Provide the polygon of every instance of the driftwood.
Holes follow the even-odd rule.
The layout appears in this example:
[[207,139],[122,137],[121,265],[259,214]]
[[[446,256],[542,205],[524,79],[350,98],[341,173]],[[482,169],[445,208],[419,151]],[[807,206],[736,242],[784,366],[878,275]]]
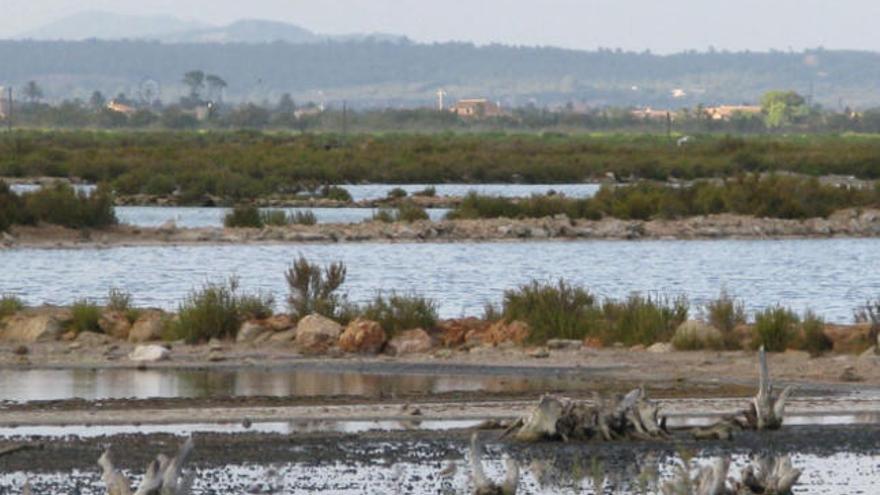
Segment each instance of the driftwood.
[[98,460],[98,464],[103,470],[102,477],[106,485],[108,495],[190,495],[194,476],[193,472],[184,472],[183,467],[195,446],[191,437],[181,446],[177,455],[172,459],[160,453],[149,465],[141,483],[133,493],[130,482],[113,464],[110,449],[106,450]]
[[476,432],[471,437],[470,456],[471,470],[473,475],[474,487],[473,495],[515,495],[517,491],[519,483],[519,467],[515,460],[508,457],[505,459],[506,475],[505,480],[500,486],[486,476],[482,462],[483,452],[482,445]]
[[756,431],[777,430],[781,428],[783,424],[786,402],[793,388],[787,386],[774,400],[772,385],[770,379],[765,350],[762,346],[759,351],[759,381],[757,394],[752,400],[747,409],[739,413],[724,418],[708,427],[694,429],[693,434],[696,439],[717,439],[726,440],[732,438],[733,431],[740,430],[752,430]]
[[531,442],[545,440],[600,440],[609,441],[625,439],[656,439],[668,437],[664,418],[659,415],[659,406],[648,399],[643,388],[638,388],[612,402],[604,400],[597,395],[592,403],[548,395],[543,396],[537,406],[527,415],[514,423],[505,431],[504,435],[513,434],[517,440]]
[[675,471],[675,478],[662,486],[661,491],[664,495],[750,495],[761,494],[790,495],[802,472],[793,468],[789,456],[777,457],[779,458],[760,457],[742,470],[739,480],[729,479],[728,474],[731,462],[729,458],[719,458],[711,465],[695,469],[684,463],[677,464]]

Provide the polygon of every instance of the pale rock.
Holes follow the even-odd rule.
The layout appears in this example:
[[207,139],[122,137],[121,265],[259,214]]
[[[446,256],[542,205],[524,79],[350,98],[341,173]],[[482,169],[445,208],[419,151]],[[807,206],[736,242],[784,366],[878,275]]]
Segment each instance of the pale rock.
[[44,313],[33,314],[25,313],[18,313],[2,320],[0,327],[0,341],[29,343],[54,341],[59,339],[63,332],[63,322],[56,315]]
[[157,345],[139,345],[128,356],[131,361],[140,362],[157,362],[169,359],[170,355],[170,351],[165,347]]
[[652,345],[647,348],[647,352],[656,353],[669,353],[673,351],[673,347],[671,343],[658,342]]
[[270,331],[267,327],[260,322],[246,321],[241,326],[236,336],[236,342],[242,343],[247,342],[252,342],[265,333],[269,333]]
[[297,324],[295,345],[299,351],[305,354],[321,354],[325,353],[332,347],[337,344],[339,338],[344,329],[336,322],[320,315],[313,314],[305,317]]
[[433,347],[433,342],[430,336],[422,328],[405,331],[394,337],[389,341],[386,347],[386,352],[391,355],[396,356],[425,353],[431,351]]

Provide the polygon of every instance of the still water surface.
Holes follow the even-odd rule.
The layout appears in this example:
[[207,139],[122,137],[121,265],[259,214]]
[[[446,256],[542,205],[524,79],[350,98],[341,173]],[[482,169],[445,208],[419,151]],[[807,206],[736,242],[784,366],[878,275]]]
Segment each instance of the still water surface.
[[499,303],[505,290],[535,279],[551,281],[561,278],[587,286],[600,297],[624,297],[634,291],[666,295],[687,294],[695,309],[724,289],[745,301],[750,311],[779,303],[800,311],[810,307],[830,321],[844,323],[852,321],[853,309],[880,296],[880,239],[814,239],[806,240],[617,241],[489,243],[383,243],[308,245],[167,246],[59,250],[15,249],[0,251],[0,293],[13,293],[31,304],[68,304],[79,298],[102,298],[112,286],[130,291],[138,305],[173,309],[195,287],[235,275],[246,290],[271,292],[280,303],[287,293],[284,271],[299,254],[322,264],[340,259],[348,266],[348,279],[343,288],[354,302],[370,300],[378,290],[413,292],[436,299],[442,317],[481,314],[485,303]]
[[[172,220],[178,228],[193,228],[222,227],[224,217],[230,210],[226,208],[194,207],[158,207],[125,206],[114,208],[120,223],[141,227],[158,227]],[[289,213],[310,211],[316,215],[318,223],[357,223],[370,220],[378,209],[368,208],[275,208],[266,210],[280,210]],[[443,219],[449,210],[445,209],[426,209],[431,220],[438,221]]]

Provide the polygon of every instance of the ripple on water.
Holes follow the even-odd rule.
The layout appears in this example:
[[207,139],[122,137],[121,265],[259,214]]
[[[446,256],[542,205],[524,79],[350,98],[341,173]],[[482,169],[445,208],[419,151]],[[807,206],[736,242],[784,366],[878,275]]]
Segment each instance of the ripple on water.
[[32,304],[48,303],[66,304],[78,298],[101,298],[112,286],[132,291],[137,304],[172,309],[193,288],[209,280],[221,280],[231,275],[239,276],[243,289],[269,291],[280,301],[287,292],[283,274],[291,260],[301,254],[317,262],[344,261],[348,267],[348,280],[344,288],[355,302],[367,301],[380,289],[415,292],[435,299],[444,318],[481,313],[485,303],[498,303],[505,290],[535,278],[550,281],[560,278],[585,285],[600,296],[623,297],[633,291],[689,296],[694,308],[716,296],[722,287],[745,301],[750,311],[779,303],[800,310],[812,308],[831,322],[850,322],[855,308],[880,294],[880,239],[807,239],[781,240],[645,241],[640,242],[608,241],[430,244],[426,243],[299,245],[174,246],[68,250],[15,249],[0,251],[0,293],[16,293]]

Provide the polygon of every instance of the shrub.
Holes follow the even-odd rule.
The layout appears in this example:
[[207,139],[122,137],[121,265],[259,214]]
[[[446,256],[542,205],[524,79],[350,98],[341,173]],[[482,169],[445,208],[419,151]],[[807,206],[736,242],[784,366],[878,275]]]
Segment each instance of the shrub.
[[636,294],[631,294],[625,301],[619,302],[608,300],[603,304],[602,310],[607,323],[603,339],[606,343],[613,342],[620,342],[626,345],[650,345],[657,342],[667,342],[672,338],[677,327],[687,320],[689,311],[689,303],[685,297],[668,298],[659,296],[655,297]]
[[345,280],[347,271],[345,265],[340,262],[331,263],[322,269],[319,265],[310,263],[305,257],[300,256],[287,271],[286,278],[290,293],[288,297],[288,303],[292,316],[298,319],[313,313],[319,314],[329,318],[341,318],[346,309],[345,297],[336,293]]
[[146,182],[143,188],[143,192],[150,195],[161,196],[170,195],[175,191],[176,187],[175,181],[172,177],[162,174],[154,175]]
[[437,193],[435,186],[428,186],[422,190],[413,193],[413,196],[426,197],[435,197]]
[[388,191],[387,196],[388,199],[400,199],[405,198],[409,195],[402,187],[396,187]]
[[343,202],[351,202],[352,198],[351,194],[345,189],[341,187],[337,186],[325,186],[322,191],[322,196],[327,199],[332,200]]
[[190,343],[202,342],[215,338],[233,338],[244,320],[253,317],[257,318],[271,315],[272,298],[260,295],[238,295],[239,285],[237,279],[231,279],[226,283],[207,283],[200,289],[191,292],[179,307],[177,320],[171,321],[167,337],[175,340],[182,339]]
[[382,294],[377,294],[373,300],[362,307],[359,312],[362,317],[378,322],[386,332],[392,335],[402,331],[418,328],[429,330],[435,327],[438,319],[437,304],[430,299],[414,295],[405,295],[392,292],[387,297]]
[[116,288],[111,288],[108,293],[106,308],[110,310],[124,313],[130,310],[132,306],[132,295],[128,292],[122,289]]
[[855,317],[856,323],[866,323],[870,325],[869,334],[869,341],[868,345],[874,345],[878,344],[878,335],[880,335],[880,299],[867,303],[856,311]]
[[106,188],[101,186],[89,196],[84,193],[78,193],[69,185],[62,182],[51,187],[45,187],[37,191],[24,194],[21,199],[23,204],[18,217],[18,223],[30,223],[43,222],[71,228],[104,228],[118,223],[115,213],[112,196]]
[[259,213],[261,226],[265,225],[274,226],[285,226],[289,224],[291,219],[288,216],[284,210],[261,210]]
[[372,218],[373,221],[385,223],[392,223],[396,221],[396,216],[394,210],[387,208],[380,208],[374,212]]
[[69,324],[68,329],[76,333],[88,331],[91,332],[101,332],[99,323],[101,311],[97,304],[84,298],[75,302],[71,307],[72,318]]
[[21,299],[13,295],[3,295],[0,299],[0,319],[1,319],[14,314],[24,309],[25,306]]
[[429,216],[425,209],[411,202],[407,201],[399,205],[396,217],[397,221],[410,222],[415,222],[429,219]]
[[833,343],[824,331],[825,321],[811,311],[807,311],[801,324],[802,339],[801,348],[806,351],[812,356],[819,356],[833,349]]
[[768,308],[756,314],[755,324],[753,332],[752,346],[757,349],[762,346],[769,352],[784,352],[793,341],[797,333],[799,319],[797,315],[789,309],[778,306],[772,308]]
[[520,320],[529,324],[531,329],[531,340],[539,344],[550,339],[581,339],[601,327],[600,316],[594,296],[584,288],[567,284],[563,279],[554,285],[533,281],[518,288],[505,291],[502,305],[501,314],[506,321]]
[[264,226],[263,221],[263,217],[259,209],[254,206],[246,205],[235,206],[232,211],[228,212],[224,218],[224,226],[228,228],[261,228]]
[[[694,331],[680,333],[677,329],[671,342],[675,349],[683,351],[693,351],[706,349],[721,350],[727,347],[723,338],[717,338],[714,336],[705,336],[702,338]],[[683,325],[687,325],[686,321]]]
[[318,221],[316,216],[313,211],[309,210],[301,211],[297,210],[299,211],[295,211],[289,219],[290,223],[298,225],[302,225],[309,226],[316,225]]
[[124,314],[126,318],[130,323],[134,323],[138,319],[141,314],[141,311],[132,305],[132,297],[130,293],[121,289],[115,288],[111,288],[108,294],[106,308],[110,310]]
[[726,290],[722,290],[719,297],[707,303],[704,308],[709,324],[721,331],[726,349],[738,349],[740,344],[734,332],[736,327],[747,322],[745,304],[741,301],[729,295]]

